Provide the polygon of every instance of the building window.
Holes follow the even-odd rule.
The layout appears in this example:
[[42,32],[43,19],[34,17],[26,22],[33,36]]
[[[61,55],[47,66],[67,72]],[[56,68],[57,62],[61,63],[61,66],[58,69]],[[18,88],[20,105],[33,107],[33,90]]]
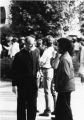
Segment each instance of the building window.
[[5,8],[4,7],[0,7],[0,24],[5,24],[6,19],[6,15]]

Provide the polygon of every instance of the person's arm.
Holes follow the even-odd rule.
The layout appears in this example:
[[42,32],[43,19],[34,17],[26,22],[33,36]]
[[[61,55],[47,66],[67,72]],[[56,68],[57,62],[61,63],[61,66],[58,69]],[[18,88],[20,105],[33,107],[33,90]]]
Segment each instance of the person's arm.
[[60,54],[58,53],[56,53],[55,58],[51,58],[51,62],[50,60],[51,65],[54,69],[58,69],[57,68],[59,64]]
[[45,64],[47,59],[47,55],[50,53],[47,53],[46,49],[40,59],[40,65],[42,68]]
[[10,48],[10,45],[9,47],[3,45],[3,47],[7,50],[11,49]]
[[12,83],[12,90],[15,94],[17,90],[17,86],[16,88],[17,84],[17,79],[18,69],[19,65],[18,67],[19,63],[17,56],[15,56],[15,57],[12,64],[12,71],[11,75]]
[[62,62],[63,64],[62,69],[64,72],[64,73],[68,79],[72,79],[74,76],[74,70],[73,65],[69,65],[72,63],[70,63],[65,59],[64,58]]
[[70,77],[70,66],[67,60],[63,60],[62,63],[63,61],[63,67],[64,71],[68,77],[69,75]]

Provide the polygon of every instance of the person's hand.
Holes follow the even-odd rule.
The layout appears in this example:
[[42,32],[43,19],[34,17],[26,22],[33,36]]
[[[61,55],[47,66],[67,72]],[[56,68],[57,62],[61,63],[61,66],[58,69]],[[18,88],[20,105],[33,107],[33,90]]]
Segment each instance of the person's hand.
[[56,59],[61,57],[61,54],[58,52],[57,51],[55,58]]
[[39,79],[41,75],[40,76],[40,71],[38,71],[37,74],[37,79]]
[[17,91],[15,86],[12,87],[12,92],[16,94],[16,90]]

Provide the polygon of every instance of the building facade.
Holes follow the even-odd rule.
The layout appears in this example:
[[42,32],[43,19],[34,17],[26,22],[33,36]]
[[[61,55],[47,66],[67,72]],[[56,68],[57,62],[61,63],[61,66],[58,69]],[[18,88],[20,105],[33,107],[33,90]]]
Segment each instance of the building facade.
[[9,9],[10,1],[12,0],[0,0],[0,27],[1,27],[8,24],[9,22]]

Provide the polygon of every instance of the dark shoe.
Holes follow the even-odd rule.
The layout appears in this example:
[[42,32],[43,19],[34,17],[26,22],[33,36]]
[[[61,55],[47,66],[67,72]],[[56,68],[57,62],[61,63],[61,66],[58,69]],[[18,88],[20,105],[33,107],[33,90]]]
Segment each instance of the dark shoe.
[[54,111],[50,113],[53,115],[55,115],[55,111]]
[[51,113],[41,113],[43,114],[38,114],[41,116],[51,116]]
[[44,112],[38,115],[43,116],[51,116],[51,111],[49,110],[44,110]]

